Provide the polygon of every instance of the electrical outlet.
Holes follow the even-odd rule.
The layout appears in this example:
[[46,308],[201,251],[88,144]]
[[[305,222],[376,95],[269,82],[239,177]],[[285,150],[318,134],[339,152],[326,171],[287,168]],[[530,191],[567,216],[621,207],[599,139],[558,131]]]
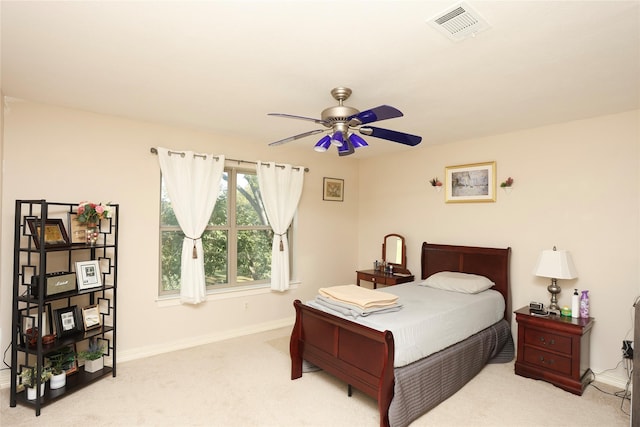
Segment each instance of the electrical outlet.
[[629,359],[633,359],[633,342],[628,340],[623,340],[622,345],[622,353],[623,357]]

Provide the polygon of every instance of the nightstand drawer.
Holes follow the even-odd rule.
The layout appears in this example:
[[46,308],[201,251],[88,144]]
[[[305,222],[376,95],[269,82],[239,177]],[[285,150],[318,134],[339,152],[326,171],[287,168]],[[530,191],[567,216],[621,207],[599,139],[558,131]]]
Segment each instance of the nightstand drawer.
[[551,350],[571,356],[571,338],[566,337],[548,332],[539,330],[532,328],[527,328],[525,332],[525,344]]
[[538,366],[543,367],[547,370],[554,371],[564,375],[571,375],[571,358],[558,355],[529,347],[525,350],[524,361],[527,363]]

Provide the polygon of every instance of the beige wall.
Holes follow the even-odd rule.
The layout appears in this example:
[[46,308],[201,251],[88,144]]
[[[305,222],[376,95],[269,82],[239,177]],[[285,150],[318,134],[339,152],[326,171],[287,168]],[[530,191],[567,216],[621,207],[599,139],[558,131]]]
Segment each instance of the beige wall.
[[[0,266],[0,327],[9,332],[11,321],[14,203],[16,199],[47,199],[52,201],[77,202],[82,200],[111,201],[121,204],[118,297],[118,354],[123,360],[293,323],[293,299],[311,299],[321,285],[352,282],[357,261],[357,167],[352,159],[338,159],[335,153],[317,153],[305,146],[298,149],[281,149],[259,144],[251,144],[230,138],[10,99],[5,115],[4,139],[5,143],[2,225],[3,237],[1,248],[3,255]],[[150,148],[155,146],[225,155],[237,159],[285,162],[308,167],[300,206],[296,237],[297,277],[300,282],[291,292],[239,293],[194,306],[156,302],[158,277],[159,166],[155,155],[150,154]],[[344,178],[346,183],[344,203],[322,201],[322,176]],[[4,350],[9,343],[9,334],[3,334],[1,346]]]
[[[118,312],[118,355],[125,360],[292,323],[292,300],[312,298],[320,285],[353,283],[355,267],[368,268],[380,255],[383,234],[397,232],[407,236],[409,267],[418,275],[420,242],[513,247],[511,273],[514,309],[533,300],[548,302],[547,281],[530,274],[540,250],[554,246],[571,251],[580,276],[574,281],[561,281],[560,303],[568,303],[571,288],[590,289],[595,326],[592,343],[592,366],[596,372],[615,367],[620,357],[621,341],[631,326],[630,307],[638,294],[639,208],[640,199],[638,111],[440,146],[423,145],[399,155],[360,161],[310,151],[308,143],[280,149],[251,141],[10,99],[4,115],[1,242],[0,281],[0,326],[4,332],[10,328],[14,200],[32,198],[74,202],[86,199],[117,202],[121,204]],[[285,162],[309,167],[299,210],[297,240],[297,287],[288,293],[241,293],[213,299],[196,307],[156,302],[158,271],[158,227],[159,169],[156,157],[148,152],[154,146],[219,154],[241,159]],[[443,177],[444,166],[496,160],[498,180],[511,176],[516,180],[510,196],[499,190],[497,203],[445,204],[443,193],[434,193],[427,181],[434,176]],[[345,203],[321,201],[322,177],[345,178]],[[602,377],[612,382],[624,381],[623,372],[617,370]],[[6,349],[10,338],[4,333],[0,345]],[[9,378],[4,370],[0,383],[5,386]]]
[[[359,250],[358,267],[367,267],[380,256],[381,236],[394,231],[407,237],[409,269],[419,275],[420,242],[501,247],[512,247],[511,280],[513,309],[517,309],[533,300],[549,304],[548,281],[531,274],[540,251],[554,246],[571,251],[579,277],[573,280],[558,280],[563,290],[558,299],[561,305],[569,305],[572,288],[588,289],[591,297],[591,314],[596,320],[591,343],[591,367],[596,372],[615,368],[621,358],[622,339],[633,339],[631,315],[632,306],[639,293],[638,251],[640,210],[639,161],[640,131],[638,110],[626,113],[590,119],[433,147],[423,146],[405,154],[360,162]],[[510,195],[498,189],[496,203],[446,204],[443,193],[436,193],[427,181],[436,176],[443,180],[445,166],[496,160],[498,183],[510,176],[516,181]],[[600,378],[624,383],[626,377],[621,370],[604,373]]]

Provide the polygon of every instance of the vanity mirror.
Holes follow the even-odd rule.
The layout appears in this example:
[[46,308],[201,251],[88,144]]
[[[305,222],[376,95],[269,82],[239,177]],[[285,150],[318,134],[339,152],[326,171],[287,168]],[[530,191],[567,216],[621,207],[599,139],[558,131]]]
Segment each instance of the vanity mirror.
[[382,260],[388,264],[392,264],[394,272],[408,274],[410,274],[406,267],[406,246],[404,237],[398,234],[389,234],[384,237],[382,248]]

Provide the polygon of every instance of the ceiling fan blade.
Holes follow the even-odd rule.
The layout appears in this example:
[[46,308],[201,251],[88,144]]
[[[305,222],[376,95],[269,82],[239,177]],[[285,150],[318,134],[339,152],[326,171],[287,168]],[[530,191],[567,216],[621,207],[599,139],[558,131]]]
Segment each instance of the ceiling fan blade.
[[350,126],[356,126],[382,120],[404,116],[402,112],[395,108],[387,105],[382,105],[377,107],[367,110],[361,112],[351,117],[349,122]]
[[422,141],[422,137],[418,136],[395,131],[373,127],[368,126],[359,128],[359,132],[362,134],[392,141],[411,146],[418,145]]
[[281,113],[268,113],[267,115],[271,116],[287,118],[296,119],[300,120],[311,121],[318,124],[321,124],[327,127],[331,127],[329,123],[323,120],[319,119],[300,116]]
[[267,144],[270,146],[275,146],[299,139],[312,135],[323,132],[327,131],[323,129],[317,129],[315,130],[314,130],[303,133],[286,138]]

